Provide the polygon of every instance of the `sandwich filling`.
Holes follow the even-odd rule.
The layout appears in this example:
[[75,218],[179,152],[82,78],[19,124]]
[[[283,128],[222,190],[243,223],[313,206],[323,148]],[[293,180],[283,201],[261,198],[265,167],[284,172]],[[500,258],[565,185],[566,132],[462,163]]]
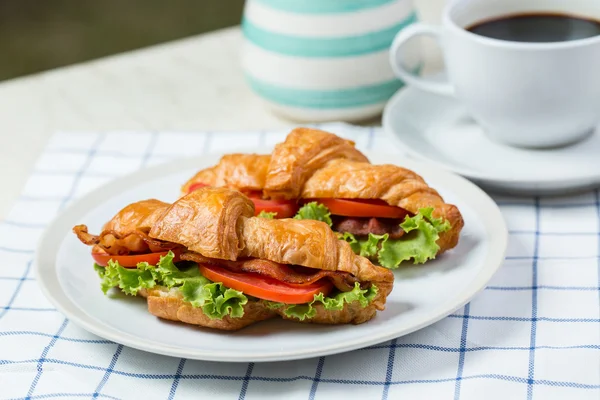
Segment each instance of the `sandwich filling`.
[[357,302],[363,307],[367,307],[377,295],[378,289],[374,284],[361,284],[351,274],[335,271],[316,271],[303,267],[284,265],[265,260],[252,259],[236,261],[229,261],[209,259],[196,253],[185,252],[179,256],[170,250],[166,255],[161,256],[155,266],[143,260],[132,267],[125,267],[120,264],[118,256],[112,256],[105,266],[96,263],[94,267],[101,279],[101,287],[105,295],[112,288],[117,287],[129,295],[138,295],[142,290],[157,289],[165,289],[176,294],[193,307],[201,308],[204,314],[211,319],[221,319],[225,317],[238,318],[244,316],[244,305],[250,302],[261,302],[271,309],[277,309],[289,317],[303,321],[316,315],[316,306],[321,305],[326,310],[342,310],[346,304]]

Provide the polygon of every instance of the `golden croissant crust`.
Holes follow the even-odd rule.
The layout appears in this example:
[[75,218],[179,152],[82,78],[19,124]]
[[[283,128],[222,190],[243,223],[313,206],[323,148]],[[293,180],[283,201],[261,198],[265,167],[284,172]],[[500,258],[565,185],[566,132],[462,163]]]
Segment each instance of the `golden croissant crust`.
[[155,199],[149,199],[130,204],[117,213],[111,220],[104,225],[103,230],[112,230],[121,234],[125,234],[137,229],[142,230],[149,230],[169,206],[169,204]]
[[191,250],[207,257],[230,260],[236,260],[245,243],[240,234],[243,228],[241,224],[241,217],[252,217],[254,213],[254,205],[251,200],[237,191],[224,188],[204,188],[195,191],[181,198],[169,207],[160,219],[154,224],[149,233],[150,237],[169,242],[180,244]]
[[189,181],[184,184],[181,190],[182,195],[189,193],[191,186],[198,183],[218,187],[225,187],[234,188],[241,191],[260,191],[264,188],[267,171],[271,157],[270,155],[248,154],[229,154],[223,156],[218,164],[212,167],[200,171],[193,177]]
[[[315,129],[297,128],[290,133],[284,142],[277,145],[272,155],[267,170],[263,169],[268,156],[249,155],[245,158],[238,154],[223,157],[218,165],[199,172],[191,181],[199,182],[198,176],[209,176],[202,172],[215,170],[224,171],[232,170],[237,163],[245,165],[239,171],[247,169],[254,182],[264,182],[263,193],[268,197],[278,197],[308,199],[322,198],[369,199],[381,199],[391,205],[401,207],[416,215],[420,208],[434,207],[434,217],[447,219],[453,227],[448,231],[442,232],[437,242],[441,253],[456,246],[464,223],[462,216],[456,206],[446,203],[436,190],[430,187],[421,176],[410,170],[394,165],[375,165],[370,163],[364,155],[354,148],[354,144],[331,133]],[[210,180],[203,182],[215,186],[223,186],[219,183],[225,179]],[[247,188],[234,185],[231,179],[228,186],[242,191]],[[252,163],[260,164],[260,169],[252,169]],[[244,181],[240,176],[236,176],[236,181]],[[264,179],[257,175],[265,173]],[[189,182],[183,187],[189,187]],[[253,190],[259,189],[254,185]]]
[[264,188],[264,192],[268,197],[294,199],[299,197],[304,182],[317,170],[324,166],[329,160],[342,158],[355,161],[368,162],[368,158],[355,148],[353,142],[339,137],[331,133],[319,130],[306,128],[296,128],[289,134],[284,142],[277,145],[272,153]]
[[243,220],[243,235],[246,245],[241,255],[247,257],[266,259],[285,264],[297,265],[331,271],[340,271],[350,273],[361,281],[372,282],[389,281],[393,280],[393,273],[385,268],[374,266],[369,260],[354,253],[347,242],[339,239],[329,226],[320,221],[308,220],[251,218]]

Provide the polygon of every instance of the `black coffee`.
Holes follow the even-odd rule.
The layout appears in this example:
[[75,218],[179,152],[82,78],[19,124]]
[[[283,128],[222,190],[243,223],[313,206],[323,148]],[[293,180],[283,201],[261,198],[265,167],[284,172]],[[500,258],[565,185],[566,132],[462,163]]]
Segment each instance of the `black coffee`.
[[467,28],[467,30],[476,34],[487,37],[501,40],[521,42],[560,42],[587,38],[600,35],[600,21],[561,14],[543,13],[533,13],[531,14],[522,14],[500,17],[496,19],[483,21]]

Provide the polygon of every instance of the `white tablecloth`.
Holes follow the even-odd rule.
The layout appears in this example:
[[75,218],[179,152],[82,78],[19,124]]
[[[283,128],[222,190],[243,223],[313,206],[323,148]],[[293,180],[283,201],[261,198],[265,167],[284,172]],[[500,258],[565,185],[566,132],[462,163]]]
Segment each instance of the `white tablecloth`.
[[[180,157],[229,150],[233,147],[262,147],[281,141],[287,131],[273,132],[129,132],[57,133],[48,144],[16,205],[0,225],[0,256],[4,263],[0,270],[0,398],[47,399],[56,398],[163,399],[205,398],[218,399],[372,399],[598,399],[600,395],[600,290],[599,275],[600,223],[600,199],[598,191],[563,198],[518,198],[496,197],[510,228],[510,245],[505,263],[483,292],[456,313],[418,332],[372,347],[343,354],[299,361],[268,363],[220,363],[171,358],[138,351],[101,339],[77,327],[51,306],[38,289],[32,263],[37,239],[51,219],[78,197],[120,175]],[[392,151],[394,147],[380,129],[336,125],[329,129],[355,140],[360,149]]]

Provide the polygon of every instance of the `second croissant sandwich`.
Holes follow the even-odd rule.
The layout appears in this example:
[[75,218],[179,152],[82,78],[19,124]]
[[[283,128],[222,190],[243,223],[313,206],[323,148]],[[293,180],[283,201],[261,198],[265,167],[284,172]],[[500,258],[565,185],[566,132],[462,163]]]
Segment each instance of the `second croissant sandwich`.
[[255,322],[278,316],[295,321],[326,324],[362,323],[373,318],[378,310],[383,310],[387,297],[392,289],[394,277],[389,270],[373,265],[368,259],[354,254],[347,242],[338,238],[325,223],[313,220],[271,219],[256,217],[253,202],[238,191],[222,188],[201,188],[170,204],[154,200],[141,201],[127,206],[105,225],[99,235],[91,235],[84,224],[74,227],[74,232],[83,243],[93,246],[92,253],[104,292],[116,286],[126,293],[146,297],[149,312],[158,317],[216,329],[237,330]]
[[404,261],[423,263],[456,246],[464,223],[461,214],[456,206],[446,203],[437,191],[428,185],[423,178],[413,171],[392,164],[374,165],[355,147],[353,142],[321,130],[297,127],[289,133],[284,142],[277,144],[271,155],[243,154],[224,155],[217,165],[200,171],[182,187],[182,193],[189,193],[205,185],[235,188],[247,194],[255,203],[257,211],[264,211],[263,215],[278,218],[314,219],[326,222],[344,239],[348,241],[354,251],[387,268],[396,268]]

